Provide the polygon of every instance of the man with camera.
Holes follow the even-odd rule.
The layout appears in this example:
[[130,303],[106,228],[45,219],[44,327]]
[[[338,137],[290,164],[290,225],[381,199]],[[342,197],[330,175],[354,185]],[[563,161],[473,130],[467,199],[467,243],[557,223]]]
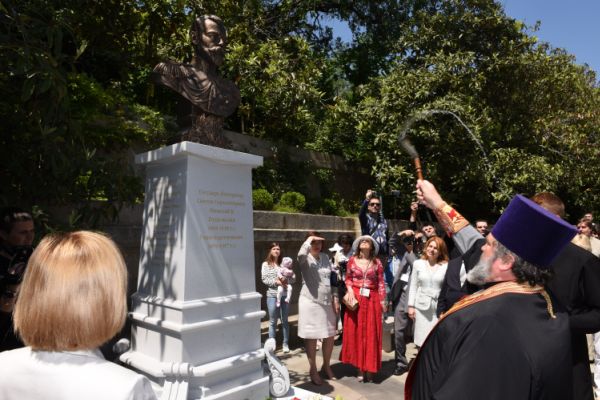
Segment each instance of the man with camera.
[[8,350],[22,347],[23,344],[13,331],[12,314],[18,288],[22,280],[28,260],[33,250],[34,230],[33,218],[30,214],[18,208],[5,208],[0,215],[0,351]]
[[358,215],[361,228],[361,234],[371,236],[379,246],[378,258],[379,257],[383,265],[387,265],[388,245],[388,224],[383,214],[382,203],[382,197],[375,191],[370,189],[366,191],[365,199],[361,207]]

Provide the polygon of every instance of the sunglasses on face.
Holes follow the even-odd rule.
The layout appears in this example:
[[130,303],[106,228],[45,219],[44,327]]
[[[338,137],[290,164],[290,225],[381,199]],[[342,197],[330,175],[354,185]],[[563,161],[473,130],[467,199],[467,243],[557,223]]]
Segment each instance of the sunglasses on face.
[[369,203],[369,206],[378,207],[380,207],[381,204],[379,203]]

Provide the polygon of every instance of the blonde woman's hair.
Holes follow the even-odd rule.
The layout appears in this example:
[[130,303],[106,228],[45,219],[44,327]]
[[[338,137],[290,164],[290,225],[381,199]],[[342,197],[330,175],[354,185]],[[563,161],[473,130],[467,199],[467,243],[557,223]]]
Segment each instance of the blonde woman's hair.
[[30,258],[18,296],[14,314],[14,326],[24,343],[36,350],[58,351],[91,349],[99,346],[115,336],[123,327],[127,312],[126,296],[127,286],[127,271],[122,255],[113,241],[103,234],[87,231],[80,231],[68,233],[47,235],[40,243]]

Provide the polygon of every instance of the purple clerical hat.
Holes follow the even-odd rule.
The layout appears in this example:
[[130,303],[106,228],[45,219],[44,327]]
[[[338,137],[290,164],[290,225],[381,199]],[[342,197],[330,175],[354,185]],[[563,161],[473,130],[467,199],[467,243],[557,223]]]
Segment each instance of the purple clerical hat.
[[526,261],[542,268],[547,268],[564,247],[575,235],[577,231],[574,227],[522,195],[517,195],[511,201],[493,228],[492,233],[496,240]]

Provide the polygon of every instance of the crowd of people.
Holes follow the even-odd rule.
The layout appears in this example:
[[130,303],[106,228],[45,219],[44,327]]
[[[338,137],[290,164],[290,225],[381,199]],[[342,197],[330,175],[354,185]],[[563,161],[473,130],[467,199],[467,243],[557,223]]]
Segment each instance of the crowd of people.
[[[342,345],[340,361],[356,367],[359,382],[369,382],[381,367],[382,333],[382,319],[388,310],[394,317],[396,367],[394,373],[399,376],[408,370],[406,351],[407,340],[412,338],[418,347],[422,344],[440,315],[439,297],[444,285],[449,258],[447,242],[439,233],[439,227],[430,220],[417,225],[418,202],[411,203],[411,216],[409,229],[389,235],[388,223],[383,213],[381,196],[373,190],[368,190],[358,214],[362,234],[356,240],[349,234],[342,234],[330,250],[331,257],[323,253],[324,239],[316,232],[309,232],[298,253],[297,264],[303,280],[298,302],[298,336],[303,339],[309,363],[310,378],[313,383],[320,385],[323,377],[335,379],[330,364],[334,336],[339,332]],[[277,270],[281,268],[280,246],[273,242],[268,250],[266,259],[262,266],[262,281],[267,287],[266,295],[269,318],[269,338],[275,338],[278,318],[282,321],[283,339],[282,352],[289,353],[288,303],[275,306],[276,289],[286,289],[292,283],[278,276]],[[323,343],[323,365],[319,373],[316,363],[316,352]],[[450,294],[463,293],[460,284]],[[349,308],[348,303],[357,305]]]
[[[283,256],[279,242],[270,243],[261,270],[269,319],[268,337],[275,338],[279,320],[282,328],[282,353],[290,352],[289,308],[297,275],[302,279],[298,295],[298,337],[304,341],[311,381],[316,385],[336,378],[331,366],[335,335],[341,338],[340,362],[355,366],[358,381],[369,383],[381,368],[383,323],[384,315],[394,316],[395,375],[407,373],[406,399],[455,398],[477,398],[484,390],[493,389],[493,395],[485,398],[594,399],[594,387],[600,388],[600,240],[592,214],[585,214],[575,227],[564,221],[565,206],[557,195],[543,191],[530,199],[517,195],[494,225],[481,218],[471,225],[460,213],[443,200],[431,182],[419,181],[416,201],[411,204],[408,229],[390,234],[380,195],[369,189],[358,213],[362,235],[341,234],[327,255],[324,236],[314,230],[307,233],[295,259]],[[101,234],[83,231],[46,236],[34,250],[34,225],[32,216],[21,209],[4,209],[0,221],[0,364],[11,363],[11,373],[0,376],[0,393],[20,393],[26,398],[60,386],[60,382],[44,378],[36,388],[17,378],[20,370],[34,370],[43,376],[46,368],[62,368],[70,374],[80,374],[82,383],[92,371],[110,374],[122,384],[96,390],[98,398],[155,398],[147,379],[103,359],[97,348],[121,330],[126,316],[126,270],[120,252],[109,238]],[[505,386],[502,378],[492,377],[484,366],[491,362],[513,383]],[[405,347],[413,341],[419,352],[410,369]],[[588,340],[595,352],[596,376],[591,376]],[[426,221],[418,221],[417,212],[421,204],[431,210]],[[322,366],[317,365],[317,350],[322,349]],[[61,393],[61,398],[70,398],[71,393]]]
[[[535,385],[547,385],[546,389],[532,388],[533,381],[516,383],[511,390],[499,390],[492,398],[520,397],[519,390],[539,390],[522,398],[555,398],[594,399],[594,387],[600,386],[600,334],[593,335],[593,344],[597,349],[597,384],[592,381],[585,336],[600,331],[600,260],[597,253],[598,233],[591,214],[586,214],[578,223],[576,229],[564,221],[564,203],[552,193],[538,193],[529,200],[518,196],[495,224],[479,218],[471,224],[455,210],[442,201],[432,184],[423,180],[418,189],[419,201],[411,203],[408,229],[390,234],[382,206],[382,198],[374,191],[368,190],[359,212],[361,235],[356,239],[347,234],[340,236],[328,255],[322,254],[324,239],[313,231],[299,250],[297,259],[302,278],[302,289],[299,299],[298,331],[305,344],[312,383],[321,384],[322,378],[335,379],[330,367],[333,336],[339,333],[341,340],[340,362],[355,366],[358,381],[367,382],[381,369],[382,323],[387,312],[394,317],[395,375],[402,375],[410,369],[405,347],[412,341],[417,347],[419,364],[411,369],[407,398],[478,398],[474,393],[489,381],[485,379],[462,395],[448,391],[444,379],[451,383],[463,366],[443,365],[449,375],[433,374],[447,356],[459,343],[452,339],[453,345],[444,344],[455,331],[449,317],[465,306],[465,299],[498,288],[501,296],[511,293],[540,294],[546,315],[561,322],[531,324],[532,336],[529,340],[518,335],[512,337],[518,344],[547,339],[569,350],[558,351],[547,342],[540,348],[565,362],[563,366],[548,372],[547,376],[537,376]],[[473,342],[455,357],[472,357],[472,370],[465,369],[463,379],[477,375],[485,351],[478,353]],[[537,238],[524,237],[525,225],[532,215],[507,212],[510,208],[529,207],[538,228],[528,228],[537,233]],[[523,357],[530,357],[526,368],[540,372],[550,367],[537,365],[539,354],[525,352]],[[323,366],[319,375],[315,355],[319,340],[323,340]],[[498,318],[519,320],[520,314],[510,306],[505,314],[499,313]],[[562,390],[554,390],[548,376],[557,377],[557,371],[561,371]],[[474,324],[471,310],[487,310],[491,303],[469,308],[469,317],[459,322]],[[426,221],[418,221],[417,211],[423,205],[431,210]],[[503,263],[501,273],[490,273],[496,259],[511,260]],[[484,339],[484,334],[478,331],[470,341]],[[506,357],[505,363],[524,361]],[[522,238],[523,244],[514,243],[513,237]],[[437,204],[429,199],[435,193]],[[494,334],[485,340],[497,340]],[[562,230],[562,236],[553,230]]]

